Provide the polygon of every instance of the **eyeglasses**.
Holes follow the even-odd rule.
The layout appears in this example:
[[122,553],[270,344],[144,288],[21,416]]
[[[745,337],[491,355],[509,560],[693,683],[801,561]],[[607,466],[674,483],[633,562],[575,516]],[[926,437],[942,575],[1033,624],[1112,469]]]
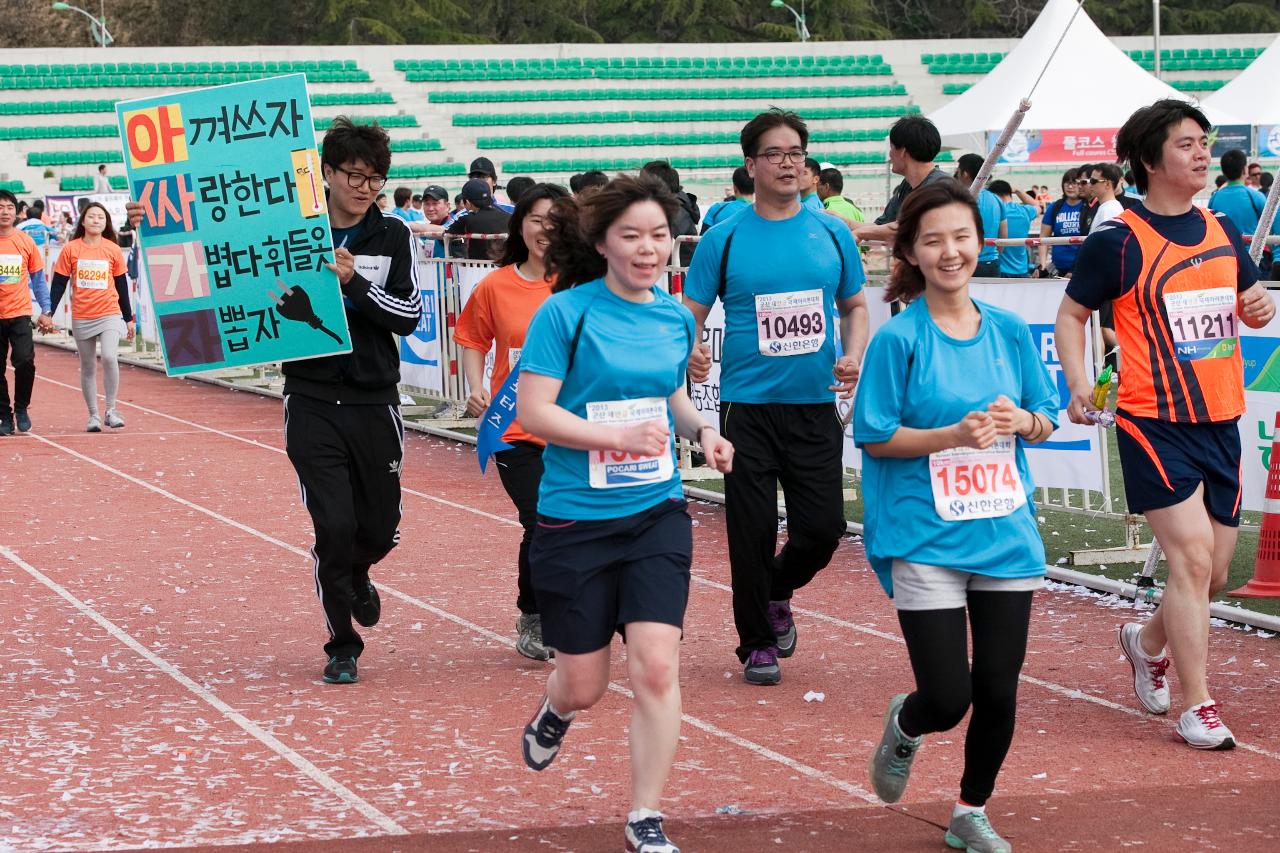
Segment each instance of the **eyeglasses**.
[[760,153],[758,157],[762,158],[772,165],[781,165],[784,161],[788,161],[798,164],[802,164],[807,157],[807,151],[800,149],[795,149],[787,151],[782,151],[774,149],[770,149]]
[[[1087,180],[1088,184],[1094,185],[1102,183],[1111,183],[1108,179],[1091,178]],[[1086,181],[1081,181],[1083,183]]]
[[386,176],[366,175],[362,173],[349,171],[341,167],[334,167],[335,171],[341,172],[347,175],[347,181],[349,186],[354,189],[359,189],[367,184],[371,191],[376,192],[382,189],[387,183]]

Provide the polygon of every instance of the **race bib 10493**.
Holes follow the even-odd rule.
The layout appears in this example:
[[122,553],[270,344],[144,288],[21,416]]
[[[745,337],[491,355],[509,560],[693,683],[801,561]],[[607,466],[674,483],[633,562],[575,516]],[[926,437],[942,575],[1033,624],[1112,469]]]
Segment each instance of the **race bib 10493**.
[[758,349],[761,355],[775,357],[812,353],[820,350],[826,337],[823,290],[811,290],[774,294],[759,294],[755,296],[758,343]]

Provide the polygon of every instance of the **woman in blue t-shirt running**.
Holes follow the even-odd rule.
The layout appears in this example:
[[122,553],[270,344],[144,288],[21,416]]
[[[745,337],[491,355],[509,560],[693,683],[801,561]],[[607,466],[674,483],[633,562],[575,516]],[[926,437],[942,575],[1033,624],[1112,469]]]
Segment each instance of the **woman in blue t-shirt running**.
[[623,633],[634,706],[631,727],[633,798],[625,833],[627,850],[643,853],[679,853],[663,833],[660,799],[678,742],[681,712],[678,678],[679,647],[690,579],[693,537],[675,461],[674,433],[699,441],[711,468],[729,471],[733,447],[699,416],[685,390],[685,369],[693,344],[693,315],[658,286],[672,251],[671,221],[679,209],[676,199],[657,181],[620,176],[583,200],[559,199],[552,205],[547,269],[557,274],[555,292],[536,312],[524,342],[517,414],[525,429],[546,441],[536,528],[529,555],[532,582],[541,614],[544,643],[555,650],[556,668],[547,681],[546,695],[522,736],[523,758],[534,771],[551,764],[574,714],[595,704],[608,688],[612,634]]
[[[945,840],[950,846],[988,853],[1010,849],[988,823],[984,809],[1013,736],[1018,678],[1025,652],[1033,591],[1042,585],[1044,551],[1032,502],[1033,486],[1022,445],[1044,441],[1055,429],[1059,399],[1025,322],[1011,312],[971,299],[968,288],[981,249],[982,219],[967,189],[948,179],[912,192],[901,210],[894,245],[896,264],[885,296],[908,304],[874,336],[867,350],[855,405],[854,435],[864,452],[865,537],[868,557],[896,608],[916,681],[916,691],[891,698],[881,740],[869,763],[874,791],[888,803],[903,795],[913,759],[926,734],[955,728],[972,705],[960,791]],[[973,632],[972,668],[967,653],[967,628]]]

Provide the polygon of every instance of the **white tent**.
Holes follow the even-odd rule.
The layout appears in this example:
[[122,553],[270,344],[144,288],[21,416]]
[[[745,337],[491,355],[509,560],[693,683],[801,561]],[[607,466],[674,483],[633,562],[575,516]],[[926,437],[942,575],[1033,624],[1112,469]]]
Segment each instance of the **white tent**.
[[1208,108],[1239,116],[1242,124],[1265,125],[1280,125],[1280,98],[1276,98],[1276,82],[1280,77],[1280,36],[1243,71],[1219,90],[1205,98],[1204,105]]
[[[1071,19],[1077,8],[1076,0],[1049,0],[1022,40],[994,69],[972,87],[928,116],[938,128],[946,146],[986,152],[988,131],[1001,131],[1035,82],[1060,37],[1063,41],[1031,98],[1032,106],[1020,125],[1023,130],[1063,130],[1119,128],[1134,110],[1165,97],[1193,100],[1142,69],[1104,35],[1083,9]],[[1239,123],[1231,113],[1216,111],[1208,116],[1214,123]]]

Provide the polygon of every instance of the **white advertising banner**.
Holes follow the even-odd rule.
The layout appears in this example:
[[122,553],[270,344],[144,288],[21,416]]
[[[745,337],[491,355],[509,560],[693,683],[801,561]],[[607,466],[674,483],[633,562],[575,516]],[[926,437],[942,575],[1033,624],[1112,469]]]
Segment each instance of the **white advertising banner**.
[[[1066,282],[1022,280],[1018,283],[971,284],[971,293],[975,298],[1008,309],[1026,320],[1045,364],[1058,386],[1063,406],[1059,416],[1060,426],[1048,442],[1027,448],[1028,461],[1037,487],[1086,489],[1101,492],[1103,488],[1102,447],[1098,428],[1071,424],[1066,417],[1065,404],[1069,398],[1054,340],[1054,323]],[[722,309],[718,301],[708,316],[702,339],[712,349],[712,370],[707,382],[691,385],[691,399],[707,421],[717,425],[720,402],[720,359],[723,346],[724,324]],[[871,335],[890,319],[890,307],[883,299],[883,287],[867,287],[865,291],[869,310]],[[861,470],[861,455],[854,445],[852,427],[846,427],[844,447],[844,464],[848,469]],[[841,416],[847,419],[852,400],[837,403]],[[1091,343],[1086,354],[1086,363],[1093,364]],[[1091,327],[1087,339],[1091,341]]]
[[443,264],[431,263],[418,265],[419,288],[423,309],[418,326],[412,335],[400,338],[400,362],[401,382],[406,385],[440,394],[444,393],[444,376],[442,364],[440,309],[444,283],[445,268]]
[[1277,413],[1280,409],[1280,318],[1275,318],[1264,328],[1256,330],[1241,326],[1241,342],[1247,411],[1238,423],[1241,439],[1242,461],[1242,509],[1262,511],[1264,501]]

